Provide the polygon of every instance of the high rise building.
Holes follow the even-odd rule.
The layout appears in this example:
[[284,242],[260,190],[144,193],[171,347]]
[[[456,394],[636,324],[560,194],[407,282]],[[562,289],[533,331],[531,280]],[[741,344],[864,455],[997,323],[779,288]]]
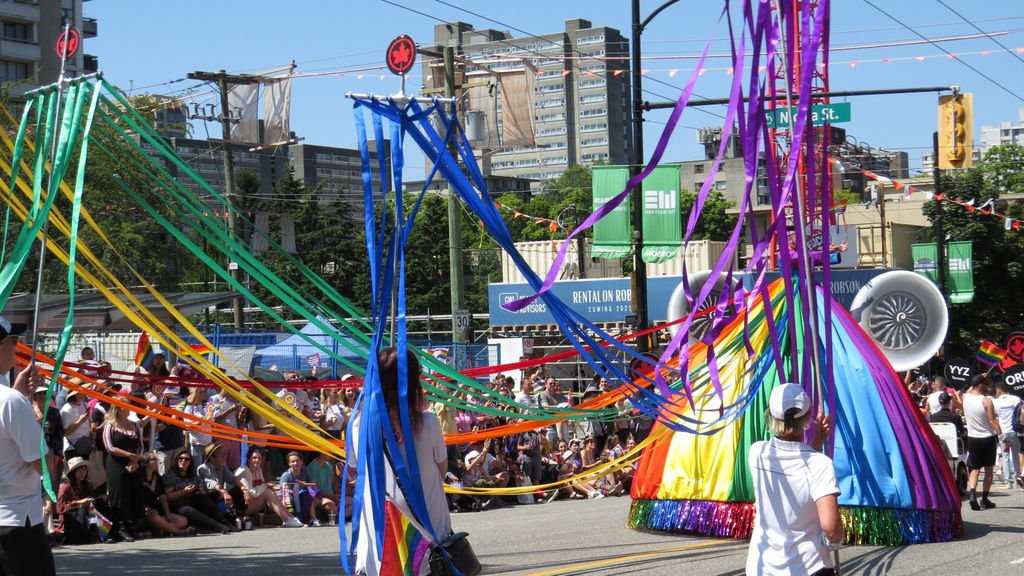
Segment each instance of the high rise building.
[[1020,108],[1018,112],[1018,123],[1014,124],[1009,121],[1000,122],[999,126],[983,126],[981,129],[981,143],[982,153],[995,146],[1010,144],[1024,145],[1024,108]]
[[[596,163],[627,164],[631,156],[630,83],[628,69],[629,42],[617,29],[593,25],[588,19],[567,20],[563,31],[513,39],[510,33],[490,29],[476,30],[469,23],[455,22],[435,26],[435,42],[442,46],[453,46],[464,59],[483,64],[489,69],[500,72],[524,68],[524,61],[529,61],[536,69],[536,86],[534,98],[536,147],[495,148],[484,165],[489,174],[542,180],[559,177],[568,167],[578,164],[591,165]],[[465,71],[473,72],[475,67],[469,66]]]
[[[95,37],[98,33],[97,20],[83,16],[83,0],[0,0],[0,22],[2,29],[0,40],[0,83],[10,86],[11,102],[16,105],[25,92],[56,82],[60,72],[61,60],[56,51],[56,45],[66,21],[79,32],[82,40]],[[97,71],[98,59],[94,56],[86,54],[81,44],[76,54],[66,63],[65,74],[72,77]]]

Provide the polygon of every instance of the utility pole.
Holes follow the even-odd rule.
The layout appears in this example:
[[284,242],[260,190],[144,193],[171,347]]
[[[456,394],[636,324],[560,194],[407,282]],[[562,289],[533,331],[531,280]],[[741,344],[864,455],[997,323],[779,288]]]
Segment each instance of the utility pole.
[[[449,187],[448,202],[449,236],[450,254],[450,270],[452,333],[453,343],[463,342],[465,335],[458,325],[457,318],[459,311],[464,309],[464,297],[461,211],[458,198]],[[455,67],[455,51],[453,46],[443,46],[443,70],[445,87],[445,97],[454,99],[456,90]],[[450,143],[448,148],[457,162],[458,158],[454,145]],[[454,120],[456,113],[454,103],[450,112],[450,117]]]
[[[230,85],[245,84],[252,84],[260,81],[260,77],[252,75],[229,75],[223,69],[218,72],[204,72],[198,71],[187,74],[187,78],[217,83],[220,91],[221,115],[223,141],[222,156],[224,168],[224,196],[227,203],[226,210],[230,234],[237,240],[239,236],[236,211],[233,198],[234,192],[234,167],[232,151],[230,147],[231,133],[231,126],[233,121],[230,115],[228,96]],[[242,296],[236,296],[233,301],[234,323],[237,332],[241,332],[244,328],[244,314]],[[240,283],[240,271],[236,262],[229,262],[229,270],[233,280]]]

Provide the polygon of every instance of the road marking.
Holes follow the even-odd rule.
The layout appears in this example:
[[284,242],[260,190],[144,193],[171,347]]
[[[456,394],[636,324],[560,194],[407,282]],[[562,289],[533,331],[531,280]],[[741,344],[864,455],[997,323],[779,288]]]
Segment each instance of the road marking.
[[1020,558],[1009,563],[1012,565],[1023,564],[1024,564],[1024,558]]
[[663,554],[698,548],[730,542],[734,542],[737,540],[727,539],[719,539],[700,542],[692,544],[637,554],[617,557],[598,561],[584,563],[562,567],[547,571],[530,573],[528,576],[550,576],[567,573],[580,570],[615,564],[628,561],[646,558]]

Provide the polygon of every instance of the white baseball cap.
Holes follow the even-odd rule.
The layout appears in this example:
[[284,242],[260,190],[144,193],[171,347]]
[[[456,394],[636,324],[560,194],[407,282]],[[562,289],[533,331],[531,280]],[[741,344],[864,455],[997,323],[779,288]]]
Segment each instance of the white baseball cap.
[[791,383],[784,383],[774,388],[771,393],[769,404],[769,410],[771,415],[778,420],[784,420],[787,412],[795,408],[799,410],[795,416],[800,417],[807,413],[811,404],[810,399],[799,384]]

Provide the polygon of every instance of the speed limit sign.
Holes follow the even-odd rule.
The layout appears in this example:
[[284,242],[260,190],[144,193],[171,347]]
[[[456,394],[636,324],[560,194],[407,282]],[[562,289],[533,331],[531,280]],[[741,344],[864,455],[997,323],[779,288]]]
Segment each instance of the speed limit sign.
[[471,338],[471,318],[468,309],[457,309],[454,314],[455,332],[459,334],[462,340]]

